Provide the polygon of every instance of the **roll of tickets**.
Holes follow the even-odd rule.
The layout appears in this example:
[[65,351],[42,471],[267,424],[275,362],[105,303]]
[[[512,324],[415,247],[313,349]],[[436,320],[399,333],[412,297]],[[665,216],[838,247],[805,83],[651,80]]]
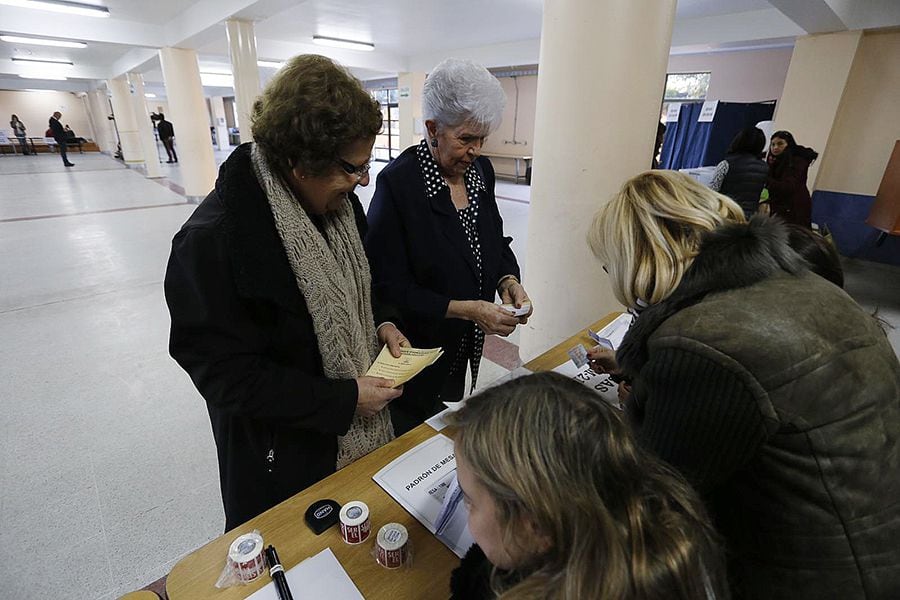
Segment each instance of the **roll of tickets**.
[[232,542],[228,554],[228,560],[236,576],[243,582],[252,582],[265,572],[265,564],[263,538],[257,533],[249,533],[239,537]]
[[349,544],[358,544],[364,541],[369,537],[370,531],[369,509],[366,504],[360,501],[351,501],[343,506],[340,512],[340,520],[341,534],[344,541]]
[[408,541],[409,537],[406,529],[402,524],[396,523],[390,523],[383,526],[379,531],[377,536],[376,553],[378,563],[387,568],[392,569],[399,568],[407,561],[408,555]]

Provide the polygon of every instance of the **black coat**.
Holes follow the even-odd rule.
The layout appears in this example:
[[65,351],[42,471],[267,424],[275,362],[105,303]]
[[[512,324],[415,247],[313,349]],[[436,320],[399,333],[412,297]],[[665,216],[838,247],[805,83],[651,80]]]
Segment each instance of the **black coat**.
[[174,129],[172,123],[162,118],[157,124],[157,132],[161,140],[165,140],[174,137]]
[[[311,317],[288,262],[265,195],[257,182],[250,163],[250,143],[236,149],[221,168],[215,187],[174,238],[164,286],[172,321],[169,352],[188,373],[206,401],[217,446],[221,488],[229,530],[336,471],[337,436],[347,433],[357,407],[356,381],[326,379]],[[365,232],[365,219],[357,197],[351,194],[361,235]],[[376,304],[376,316],[390,318]]]
[[57,143],[62,143],[67,141],[67,133],[64,128],[62,124],[55,118],[51,117],[49,120],[49,128],[52,133],[53,137]]
[[366,247],[372,269],[374,293],[380,300],[400,309],[407,335],[413,346],[422,348],[443,347],[444,357],[405,385],[403,396],[392,402],[392,410],[407,408],[424,419],[441,407],[435,398],[443,388],[461,340],[471,323],[463,320],[445,318],[450,300],[495,300],[498,280],[505,275],[520,276],[520,270],[510,246],[512,238],[503,236],[503,225],[494,194],[495,177],[491,162],[482,156],[477,161],[487,191],[479,196],[478,228],[482,254],[482,285],[479,286],[476,264],[457,211],[451,200],[449,188],[445,188],[430,198],[426,197],[425,181],[413,145],[379,173],[373,198],[368,211],[369,231],[366,237]]

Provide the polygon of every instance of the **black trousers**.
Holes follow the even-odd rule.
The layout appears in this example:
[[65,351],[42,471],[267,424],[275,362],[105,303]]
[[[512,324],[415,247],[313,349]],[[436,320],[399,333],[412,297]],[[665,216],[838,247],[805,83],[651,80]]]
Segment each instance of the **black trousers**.
[[178,161],[177,155],[174,148],[174,138],[167,138],[162,140],[167,152],[169,161]]
[[67,156],[67,143],[65,140],[59,141],[58,139],[57,143],[58,143],[59,152],[62,158],[64,165],[69,163]]

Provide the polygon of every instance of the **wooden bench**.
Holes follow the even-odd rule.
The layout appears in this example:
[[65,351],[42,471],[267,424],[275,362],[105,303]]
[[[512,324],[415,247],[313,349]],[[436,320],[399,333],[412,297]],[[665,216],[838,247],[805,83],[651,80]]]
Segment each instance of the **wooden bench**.
[[[518,183],[520,178],[525,178],[526,182],[530,183],[530,179],[528,176],[528,171],[531,167],[532,155],[508,154],[504,153],[482,152],[482,156],[485,156],[489,158],[496,158],[514,160],[515,162],[515,173],[512,175],[506,175],[501,173],[497,173],[498,176],[502,176],[513,177],[516,183]],[[520,160],[524,165],[524,170],[520,171]]]

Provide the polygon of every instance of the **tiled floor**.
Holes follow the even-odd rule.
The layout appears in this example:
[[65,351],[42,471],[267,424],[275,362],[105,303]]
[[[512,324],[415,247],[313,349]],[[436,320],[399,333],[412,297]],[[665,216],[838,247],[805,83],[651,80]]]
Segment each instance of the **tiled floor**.
[[[218,489],[215,449],[204,404],[188,378],[168,356],[166,349],[169,321],[161,287],[171,237],[194,209],[179,194],[100,154],[72,155],[76,168],[64,169],[58,156],[0,157],[0,340],[0,366],[0,409],[4,416],[0,429],[0,547],[22,549],[19,561],[3,560],[0,569],[0,597],[20,600],[68,598],[107,600],[141,587],[167,573],[178,558],[221,533],[224,521]],[[900,268],[847,260],[848,291],[890,321],[900,325]],[[507,233],[513,236],[518,259],[524,264],[529,187],[500,181],[496,190]],[[515,353],[501,343],[488,351],[500,364],[485,360],[478,383],[483,385],[504,374]],[[163,165],[164,174],[174,184],[180,183],[180,166]],[[358,191],[366,207],[375,184]],[[900,346],[900,329],[890,332],[896,348]],[[219,163],[228,154],[216,153]]]

